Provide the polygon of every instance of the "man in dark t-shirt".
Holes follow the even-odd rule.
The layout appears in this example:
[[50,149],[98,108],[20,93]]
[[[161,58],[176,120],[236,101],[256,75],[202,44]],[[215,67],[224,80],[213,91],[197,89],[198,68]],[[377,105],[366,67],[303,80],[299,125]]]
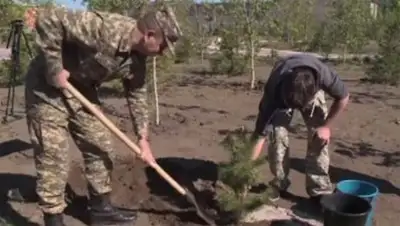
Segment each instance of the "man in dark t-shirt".
[[[289,168],[289,141],[287,128],[293,116],[293,109],[300,110],[308,130],[308,145],[305,163],[306,189],[309,196],[317,201],[322,195],[331,193],[333,189],[328,173],[329,163],[328,145],[330,137],[330,128],[334,120],[342,111],[348,103],[349,95],[347,88],[336,72],[312,55],[296,54],[281,60],[276,63],[264,88],[264,93],[259,105],[259,110],[254,133],[256,140],[252,158],[257,159],[268,137],[269,138],[268,157],[270,169],[275,178],[270,183],[275,191],[270,200],[274,201],[278,200],[281,194],[287,190],[290,184],[288,178]],[[324,92],[335,100],[328,112],[325,99]]]

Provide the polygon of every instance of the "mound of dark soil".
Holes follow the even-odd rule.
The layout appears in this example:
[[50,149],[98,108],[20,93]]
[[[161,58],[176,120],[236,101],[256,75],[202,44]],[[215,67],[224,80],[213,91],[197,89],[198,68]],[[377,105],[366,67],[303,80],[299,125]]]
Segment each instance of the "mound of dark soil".
[[[132,162],[124,161],[120,161],[115,164],[115,169],[113,173],[113,201],[120,206],[126,208],[136,209],[149,215],[150,223],[154,225],[189,226],[194,226],[207,225],[202,219],[197,216],[195,208],[186,199],[177,192],[151,168],[138,160]],[[216,213],[213,189],[214,184],[217,179],[217,166],[214,162],[195,159],[173,158],[158,159],[159,165],[179,183],[193,193],[202,206],[207,207],[207,212],[212,213]],[[87,223],[83,207],[86,201],[86,183],[84,180],[82,171],[80,166],[74,166],[70,174],[70,180],[67,195],[70,201],[69,213]],[[259,224],[246,224],[254,226]],[[267,225],[264,223],[258,225]]]

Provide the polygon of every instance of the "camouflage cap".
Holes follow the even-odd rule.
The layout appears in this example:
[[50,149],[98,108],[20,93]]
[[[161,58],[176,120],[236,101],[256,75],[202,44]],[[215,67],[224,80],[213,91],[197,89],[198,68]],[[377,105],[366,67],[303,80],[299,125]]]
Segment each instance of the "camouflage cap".
[[174,56],[175,54],[175,46],[174,44],[183,34],[175,15],[171,7],[167,6],[164,6],[163,8],[157,11],[156,16],[156,20],[162,31],[165,38],[165,41],[171,54]]

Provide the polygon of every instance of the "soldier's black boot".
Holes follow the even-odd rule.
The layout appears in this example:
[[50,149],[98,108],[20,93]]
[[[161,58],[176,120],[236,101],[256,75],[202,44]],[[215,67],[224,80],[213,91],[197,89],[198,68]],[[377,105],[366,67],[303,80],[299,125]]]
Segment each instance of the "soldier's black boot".
[[62,214],[44,214],[44,225],[47,226],[66,226],[63,222],[63,218]]
[[90,220],[91,226],[126,226],[131,226],[135,224],[137,217],[136,211],[130,210],[123,210],[114,206],[111,204],[109,194],[103,194],[105,195],[92,196],[89,204]]

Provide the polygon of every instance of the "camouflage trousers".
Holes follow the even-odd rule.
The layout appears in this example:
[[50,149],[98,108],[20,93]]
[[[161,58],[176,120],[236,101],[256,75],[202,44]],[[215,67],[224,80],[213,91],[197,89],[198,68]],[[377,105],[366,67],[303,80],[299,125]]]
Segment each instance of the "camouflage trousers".
[[[301,113],[308,130],[308,135],[307,152],[305,160],[306,189],[309,196],[313,196],[331,193],[333,188],[330,179],[328,171],[330,158],[329,159],[328,145],[319,139],[314,137],[315,133],[315,129],[323,123],[327,115],[328,111],[323,91],[319,91],[313,100]],[[281,190],[286,190],[290,184],[288,177],[290,168],[289,156],[290,152],[288,132],[287,128],[291,121],[293,116],[293,110],[277,111],[272,120],[272,130],[269,136],[268,158],[270,169],[274,177],[270,184],[275,187]]]
[[39,199],[39,205],[44,212],[52,214],[63,212],[66,206],[64,198],[64,193],[68,177],[70,160],[69,151],[68,134],[70,134],[83,156],[85,167],[85,175],[88,182],[89,193],[95,195],[107,193],[111,191],[111,178],[113,151],[112,141],[110,132],[74,98],[62,98],[58,90],[47,87],[43,93],[43,97],[38,96],[35,86],[32,80],[27,79],[25,93],[27,120],[28,127],[34,149],[35,163],[37,174],[37,180],[36,189]]

